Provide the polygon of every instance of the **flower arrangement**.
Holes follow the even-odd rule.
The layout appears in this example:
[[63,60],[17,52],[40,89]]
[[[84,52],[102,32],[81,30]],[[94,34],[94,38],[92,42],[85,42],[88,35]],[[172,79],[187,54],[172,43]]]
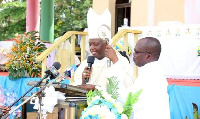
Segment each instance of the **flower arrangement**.
[[90,91],[86,94],[88,107],[82,111],[82,115],[80,119],[128,119],[131,115],[133,108],[132,110],[132,105],[137,102],[139,96],[142,90],[139,91],[134,94],[133,94],[130,92],[128,96],[126,101],[122,107],[122,104],[119,102],[117,102],[117,98],[119,97],[118,91],[117,93],[118,87],[118,81],[116,81],[116,77],[110,77],[112,78],[108,78],[109,84],[108,82],[106,91],[101,89],[101,88],[96,86],[96,88],[94,91]]
[[8,61],[6,64],[5,69],[9,71],[9,78],[12,79],[16,79],[21,77],[25,77],[26,73],[31,77],[36,77],[40,76],[41,72],[41,63],[35,61],[35,58],[43,52],[46,48],[46,47],[39,39],[36,35],[37,32],[35,32],[31,31],[33,32],[29,32],[22,34],[15,34],[15,38],[13,39],[14,43],[10,53],[8,55]]

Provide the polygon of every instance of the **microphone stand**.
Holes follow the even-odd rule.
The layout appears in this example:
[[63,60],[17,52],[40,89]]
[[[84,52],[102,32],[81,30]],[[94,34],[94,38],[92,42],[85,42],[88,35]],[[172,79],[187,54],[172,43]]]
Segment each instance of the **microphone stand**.
[[[38,119],[41,119],[42,118],[41,113],[42,113],[42,109],[41,106],[43,105],[42,102],[42,97],[44,97],[44,95],[45,95],[43,91],[42,91],[38,93],[39,103],[39,108]],[[47,85],[49,81],[49,79],[47,79],[45,85]],[[46,88],[46,87],[45,86],[45,88]]]
[[[46,84],[38,91],[28,98],[23,102],[12,110],[10,111],[8,112],[10,113],[8,113],[0,119],[5,119],[16,110],[26,103],[27,102],[40,93],[47,87],[53,84],[56,80],[60,78],[61,77],[58,77],[52,80],[52,81],[47,84]],[[42,82],[41,80],[40,83]],[[64,77],[65,79],[65,76]]]

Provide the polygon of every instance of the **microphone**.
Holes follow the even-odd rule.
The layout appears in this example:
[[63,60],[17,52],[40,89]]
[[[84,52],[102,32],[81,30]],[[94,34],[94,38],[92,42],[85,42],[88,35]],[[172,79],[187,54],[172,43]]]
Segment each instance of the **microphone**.
[[45,72],[45,76],[41,79],[47,79],[45,78],[50,77],[50,79],[55,79],[59,74],[58,70],[60,69],[61,65],[59,62],[54,62],[52,66],[48,68]]
[[[88,56],[87,62],[89,67],[88,70],[90,71],[93,63],[94,63],[95,58],[93,57],[95,56]],[[85,82],[86,84],[89,80],[87,77],[85,80]]]
[[59,80],[56,80],[57,83],[69,78],[71,78],[74,73],[74,71],[77,67],[72,66],[68,68],[67,68],[60,77],[60,78],[57,79]]

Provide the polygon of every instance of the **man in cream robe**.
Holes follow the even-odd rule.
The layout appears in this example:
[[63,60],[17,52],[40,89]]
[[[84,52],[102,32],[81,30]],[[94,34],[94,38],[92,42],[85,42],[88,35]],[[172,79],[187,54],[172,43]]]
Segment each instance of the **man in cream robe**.
[[168,84],[166,79],[163,74],[162,69],[159,62],[158,61],[154,61],[154,62],[149,63],[140,68],[140,72],[138,78],[134,81],[134,85],[130,88],[129,86],[129,89],[133,92],[135,92],[141,89],[142,89],[142,92],[139,98],[138,102],[133,105],[133,119],[170,119],[169,104],[169,99],[167,91],[167,88]]
[[149,37],[145,37],[147,38],[140,39],[137,43],[134,50],[134,60],[135,64],[139,67],[139,75],[135,80],[133,85],[128,88],[129,90],[130,91],[134,93],[142,89],[142,91],[139,97],[139,100],[133,106],[133,112],[131,118],[132,119],[170,119],[169,101],[169,97],[167,92],[167,88],[168,84],[163,72],[160,64],[158,60],[160,55],[161,50],[161,46],[159,41],[155,38]]
[[[128,78],[124,76],[123,75],[122,71],[124,71],[130,65],[127,59],[113,49],[111,45],[109,45],[111,42],[111,33],[110,29],[111,23],[111,15],[108,9],[106,9],[103,14],[98,15],[91,7],[88,11],[87,18],[88,27],[89,43],[89,48],[91,53],[95,58],[91,71],[88,71],[87,68],[88,65],[87,60],[83,61],[80,65],[75,72],[73,85],[80,85],[85,86],[88,88],[87,86],[94,86],[89,88],[90,89],[95,88],[93,87],[97,85],[103,87],[101,88],[106,88],[107,78],[116,77],[118,81],[119,79],[119,88],[125,88],[129,85],[133,84],[133,80],[132,77],[133,72],[129,71],[125,72],[128,74]],[[111,62],[111,66],[107,66],[107,62],[109,59]],[[84,78],[89,78],[89,82],[84,82]],[[101,27],[104,26],[106,27]]]
[[[108,58],[104,57],[104,58],[100,60],[96,58],[92,66],[92,73],[88,83],[86,84],[91,84],[103,87],[104,88],[106,87],[107,79],[107,78],[116,77],[118,77],[116,78],[121,81],[119,81],[119,86],[124,86],[119,88],[123,89],[133,84],[132,74],[133,74],[130,70],[126,72],[129,75],[124,75],[127,77],[124,77],[122,72],[121,71],[125,70],[130,65],[128,61],[125,57],[121,56],[121,54],[117,53],[118,60],[114,65],[112,62],[110,67],[107,66],[107,62]],[[82,83],[82,74],[83,72],[85,67],[89,65],[88,64],[86,60],[84,60],[77,69],[74,75],[74,85],[81,85]]]

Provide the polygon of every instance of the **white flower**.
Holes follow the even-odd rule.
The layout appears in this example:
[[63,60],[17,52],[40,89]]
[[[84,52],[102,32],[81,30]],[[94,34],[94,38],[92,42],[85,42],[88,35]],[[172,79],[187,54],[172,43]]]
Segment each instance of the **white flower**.
[[102,119],[114,119],[116,115],[114,113],[110,112],[110,110],[106,107],[108,106],[103,105],[105,106],[101,106],[101,111],[99,111],[99,117]]
[[100,91],[104,90],[103,89],[103,88],[97,85],[96,84],[95,89],[96,89]]
[[114,106],[117,110],[118,113],[121,114],[122,114],[123,110],[123,108],[120,102],[116,102],[115,101]]
[[127,115],[123,114],[121,115],[121,119],[128,119]]
[[96,96],[92,98],[92,102],[93,102],[98,99],[101,99],[100,96]]
[[96,114],[100,114],[98,113],[102,111],[101,110],[100,105],[94,105],[94,106],[90,108],[86,111],[82,117],[83,117],[83,118],[88,116],[89,115],[93,115],[94,116]]
[[94,97],[93,97],[91,101],[87,101],[88,106],[92,104],[92,102],[93,102],[98,99],[101,99],[100,96],[96,96]]
[[106,100],[109,102],[114,103],[116,101],[110,96],[112,95],[108,94],[105,90],[104,92],[103,90],[102,95],[105,99]]

